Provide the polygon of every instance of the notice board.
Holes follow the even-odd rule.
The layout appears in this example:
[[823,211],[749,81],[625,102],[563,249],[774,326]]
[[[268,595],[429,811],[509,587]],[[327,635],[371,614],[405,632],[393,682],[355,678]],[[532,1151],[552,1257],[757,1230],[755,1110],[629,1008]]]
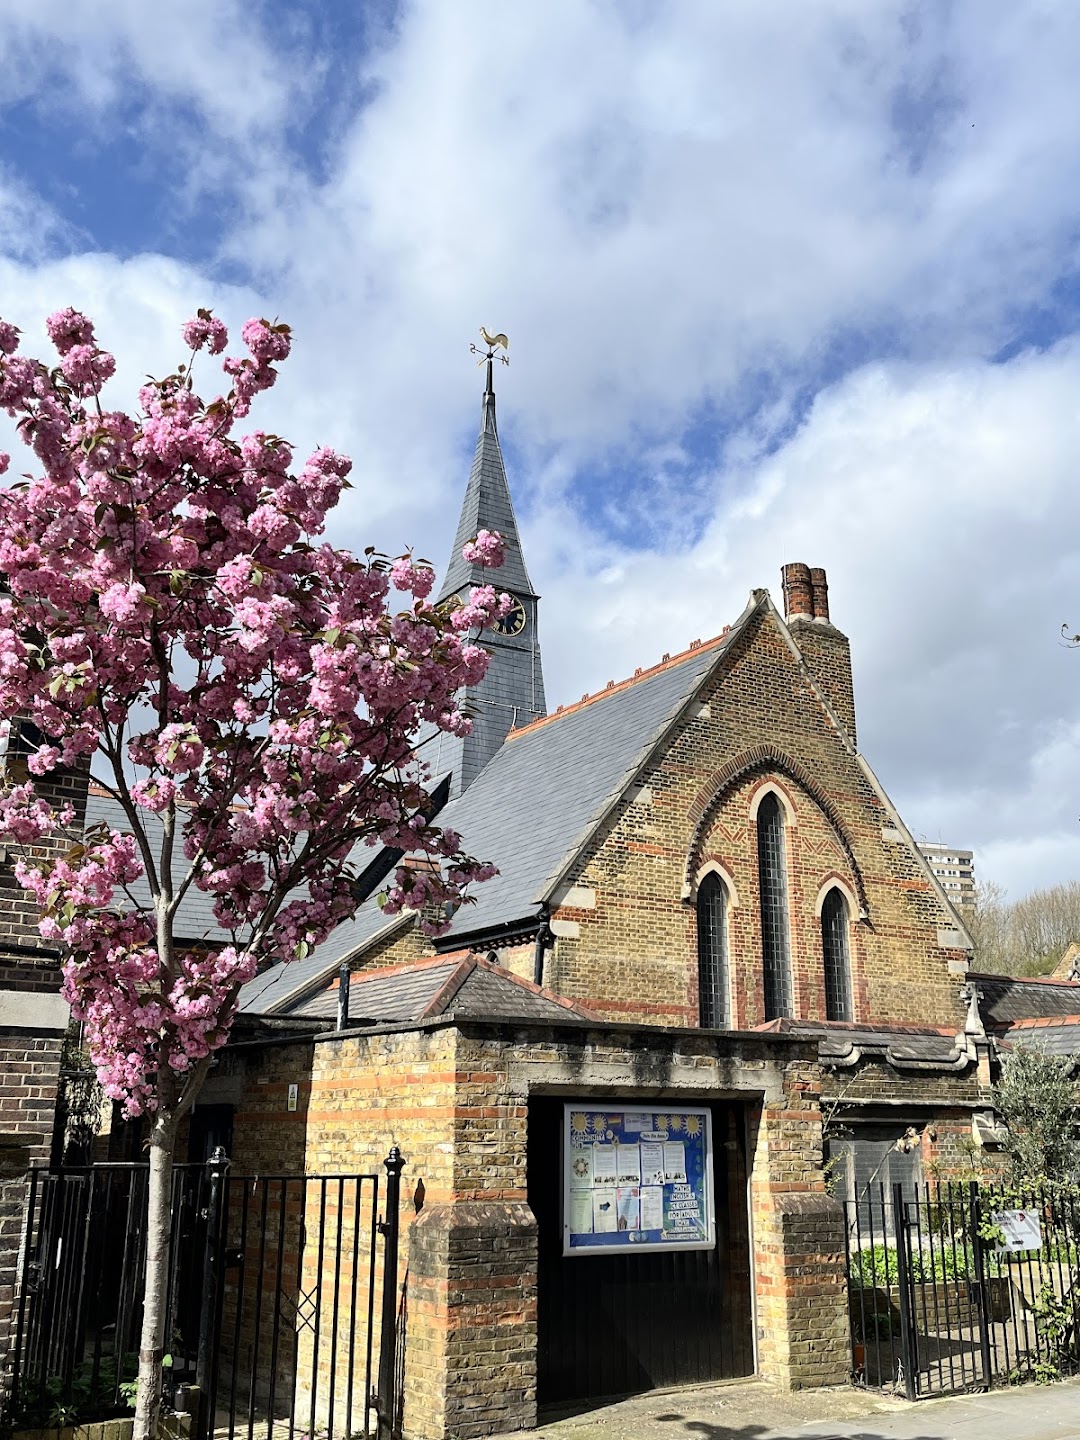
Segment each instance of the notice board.
[[563,1181],[563,1255],[579,1255],[634,1251],[711,1249],[715,1243],[711,1112],[705,1107],[651,1108],[571,1102],[564,1106],[562,1155]]

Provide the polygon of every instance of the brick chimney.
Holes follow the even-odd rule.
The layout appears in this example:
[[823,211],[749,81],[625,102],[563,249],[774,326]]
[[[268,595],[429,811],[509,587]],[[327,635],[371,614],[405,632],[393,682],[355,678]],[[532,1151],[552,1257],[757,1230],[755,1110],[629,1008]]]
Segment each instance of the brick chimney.
[[808,668],[852,740],[856,744],[856,728],[849,640],[831,623],[826,570],[797,562],[787,564],[781,569],[786,621]]
[[784,599],[785,617],[790,620],[796,618],[813,618],[813,589],[810,566],[797,562],[784,565],[782,572],[782,583]]

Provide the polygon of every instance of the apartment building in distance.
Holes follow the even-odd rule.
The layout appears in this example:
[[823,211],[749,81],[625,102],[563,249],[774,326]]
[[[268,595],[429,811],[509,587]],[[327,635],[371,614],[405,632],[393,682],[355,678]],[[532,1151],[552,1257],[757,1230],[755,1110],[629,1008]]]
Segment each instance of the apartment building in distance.
[[952,902],[967,912],[973,909],[975,904],[975,876],[973,852],[943,843],[920,840],[917,846]]

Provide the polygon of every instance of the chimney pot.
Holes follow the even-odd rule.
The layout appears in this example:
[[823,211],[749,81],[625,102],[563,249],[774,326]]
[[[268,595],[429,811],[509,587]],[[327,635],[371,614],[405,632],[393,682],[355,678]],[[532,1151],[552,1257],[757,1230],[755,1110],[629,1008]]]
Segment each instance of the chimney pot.
[[830,622],[827,578],[825,568],[811,568],[810,573],[812,596],[812,611],[814,619],[826,623]]
[[802,616],[812,618],[814,614],[813,602],[814,594],[812,586],[810,567],[804,563],[794,562],[785,565],[782,570],[782,581],[785,605],[785,618],[792,619]]

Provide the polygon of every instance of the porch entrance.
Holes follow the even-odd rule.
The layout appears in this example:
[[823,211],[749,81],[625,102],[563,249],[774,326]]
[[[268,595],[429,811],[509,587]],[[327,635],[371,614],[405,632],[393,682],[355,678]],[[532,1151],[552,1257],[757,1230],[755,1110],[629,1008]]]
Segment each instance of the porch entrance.
[[[712,1104],[716,1245],[710,1250],[563,1256],[561,1131],[564,1103],[577,1097],[533,1097],[529,1107],[528,1156],[528,1201],[539,1226],[538,1404],[626,1395],[660,1387],[748,1376],[754,1373],[750,1255],[744,1107],[730,1102]],[[597,1107],[596,1096],[579,1101],[589,1109]]]

